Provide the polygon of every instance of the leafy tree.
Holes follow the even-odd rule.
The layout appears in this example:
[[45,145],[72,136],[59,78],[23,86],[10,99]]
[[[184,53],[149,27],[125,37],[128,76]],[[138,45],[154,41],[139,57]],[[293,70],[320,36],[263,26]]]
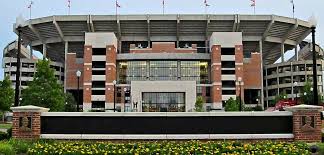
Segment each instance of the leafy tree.
[[9,111],[14,101],[14,89],[12,88],[12,84],[7,75],[2,82],[1,80],[0,83],[0,111],[2,114],[2,121],[4,121],[4,113],[5,111]]
[[[301,95],[300,95],[303,102],[303,104],[311,104],[313,101],[314,96],[313,95],[312,84],[311,82],[307,80],[303,88]],[[318,95],[318,103],[321,103],[322,99],[321,95],[319,93]]]
[[195,111],[198,112],[203,112],[204,111],[203,106],[203,100],[202,96],[198,96],[195,103]]
[[64,111],[65,99],[65,94],[64,94],[62,85],[58,83],[57,79],[55,76],[54,71],[55,70],[50,68],[50,62],[51,61],[43,59],[45,60],[39,60],[37,63],[37,72],[35,73],[33,81],[32,80],[29,84],[28,82],[28,88],[27,88],[23,91],[22,92],[22,100],[21,104],[24,105],[33,105],[43,107],[50,108],[51,111]]
[[225,110],[226,111],[239,111],[240,110],[239,107],[239,99],[234,100],[232,97],[226,101]]
[[76,107],[77,109],[77,103],[74,97],[71,93],[68,92],[64,95],[66,95],[65,110],[63,111],[68,112],[75,112],[77,111]]

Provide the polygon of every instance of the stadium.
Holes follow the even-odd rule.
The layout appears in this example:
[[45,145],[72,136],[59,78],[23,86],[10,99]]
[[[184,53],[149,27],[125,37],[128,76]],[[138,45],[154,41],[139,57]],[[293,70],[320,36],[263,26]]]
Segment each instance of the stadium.
[[[284,62],[284,53],[291,50],[295,50],[296,60],[298,60],[299,46],[311,32],[311,23],[300,19],[273,15],[219,15],[215,14],[199,15],[180,14],[176,15],[148,15],[71,15],[43,17],[24,21],[20,29],[24,47],[28,47],[30,55],[24,58],[32,58],[33,51],[39,51],[47,58],[58,64],[63,64],[60,70],[64,76],[60,76],[60,80],[64,81],[64,89],[76,95],[78,83],[76,73],[79,69],[82,73],[80,87],[80,102],[83,106],[84,111],[92,110],[101,111],[114,110],[123,111],[178,112],[193,111],[197,96],[202,96],[207,110],[221,110],[224,106],[226,99],[240,97],[245,106],[260,106],[267,108],[271,100],[283,90],[277,87],[268,87],[268,77],[264,80],[266,74],[263,68],[273,68],[275,62],[280,58]],[[291,79],[287,87],[293,87]],[[18,34],[16,23],[13,30]],[[322,61],[317,64],[322,68]],[[290,91],[292,98],[295,91]],[[322,75],[321,68],[318,75]],[[11,56],[8,54],[4,59]],[[11,73],[5,71],[7,75]],[[322,86],[322,82],[317,83]]]

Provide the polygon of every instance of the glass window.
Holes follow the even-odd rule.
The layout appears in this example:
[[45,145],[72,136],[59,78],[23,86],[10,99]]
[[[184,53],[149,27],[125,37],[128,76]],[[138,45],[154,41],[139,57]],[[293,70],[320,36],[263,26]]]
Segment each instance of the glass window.
[[142,111],[145,112],[184,112],[185,110],[185,93],[165,93],[145,92],[142,94],[143,98]]
[[153,80],[177,80],[178,73],[177,68],[177,61],[150,61],[150,79]]
[[208,62],[204,61],[181,61],[181,80],[194,81],[198,81],[196,82],[204,84],[209,82],[208,73]]
[[129,61],[125,62],[119,62],[118,65],[118,79],[119,83],[124,84],[130,84],[132,80],[133,81],[141,81],[146,80],[147,70],[147,62],[145,61]]

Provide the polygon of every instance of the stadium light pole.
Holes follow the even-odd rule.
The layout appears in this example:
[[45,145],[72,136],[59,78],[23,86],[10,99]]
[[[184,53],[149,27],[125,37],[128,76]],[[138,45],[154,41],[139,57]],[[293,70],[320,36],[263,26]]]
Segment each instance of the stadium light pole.
[[21,50],[21,38],[22,26],[24,23],[24,18],[23,20],[22,16],[18,16],[16,20],[16,29],[18,32],[18,44],[17,57],[16,74],[15,92],[15,101],[14,106],[19,106],[20,98],[20,72],[21,60],[20,56]]
[[315,46],[316,42],[315,44],[315,36],[317,21],[314,15],[312,15],[309,20],[309,21],[311,24],[312,40],[312,46],[313,62],[313,90],[314,88],[313,97],[313,105],[318,105],[318,94],[317,77],[317,62]]
[[79,112],[79,107],[80,103],[79,105],[80,98],[79,100],[80,96],[80,78],[81,74],[82,74],[80,70],[77,70],[76,74],[77,78],[77,112]]

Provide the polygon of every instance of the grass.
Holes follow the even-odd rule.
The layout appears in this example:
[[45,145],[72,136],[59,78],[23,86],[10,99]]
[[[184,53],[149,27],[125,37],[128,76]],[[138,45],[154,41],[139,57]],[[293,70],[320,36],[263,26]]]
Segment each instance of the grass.
[[12,124],[0,124],[0,129],[8,129],[12,127]]

